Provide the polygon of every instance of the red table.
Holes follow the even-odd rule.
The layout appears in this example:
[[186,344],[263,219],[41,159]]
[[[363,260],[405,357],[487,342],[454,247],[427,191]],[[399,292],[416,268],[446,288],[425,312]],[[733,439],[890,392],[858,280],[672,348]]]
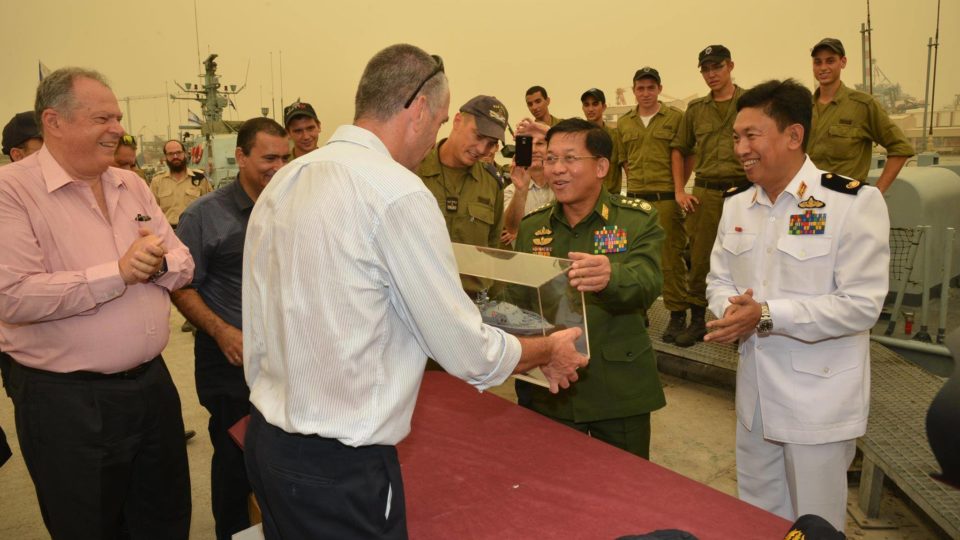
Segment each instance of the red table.
[[482,394],[466,384],[440,372],[426,372],[409,435],[399,446],[406,496],[409,534],[412,539],[551,539],[556,538],[613,539],[620,536],[673,528],[687,531],[702,539],[782,539],[791,523],[685,477],[565,427],[493,395]]

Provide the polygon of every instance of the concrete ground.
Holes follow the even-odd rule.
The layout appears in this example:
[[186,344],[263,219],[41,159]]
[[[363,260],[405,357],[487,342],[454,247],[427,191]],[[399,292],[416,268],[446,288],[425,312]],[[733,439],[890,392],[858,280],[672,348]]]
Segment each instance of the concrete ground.
[[[667,407],[653,414],[652,461],[728,494],[736,495],[736,474],[734,452],[735,416],[732,391],[702,385],[664,374],[662,378],[668,403]],[[187,444],[193,495],[192,539],[214,538],[210,501],[209,470],[212,450],[206,430],[208,414],[197,401],[193,376],[192,334],[179,332],[183,319],[175,310],[171,317],[171,339],[164,355],[181,395],[185,425],[199,434]],[[14,456],[0,471],[0,538],[24,540],[49,538],[40,516],[33,487],[19,453],[10,401],[4,397],[0,401],[0,422],[7,434]],[[895,522],[900,528],[888,530],[864,530],[848,519],[847,533],[850,538],[871,540],[926,539],[943,537],[938,530],[889,490],[885,490],[881,516]],[[515,402],[512,380],[492,392]],[[850,498],[856,500],[856,486],[850,489]]]

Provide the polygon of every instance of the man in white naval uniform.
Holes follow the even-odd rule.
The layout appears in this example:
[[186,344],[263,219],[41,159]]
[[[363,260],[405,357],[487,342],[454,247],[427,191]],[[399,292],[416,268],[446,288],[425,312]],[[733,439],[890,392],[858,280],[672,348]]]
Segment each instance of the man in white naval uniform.
[[878,318],[888,288],[889,220],[886,206],[878,189],[818,169],[805,153],[812,113],[810,91],[794,80],[765,82],[745,93],[738,101],[733,146],[752,185],[728,192],[707,278],[709,307],[720,318],[708,325],[707,342],[741,342],[736,394],[738,491],[741,499],[793,521],[803,514],[819,514],[842,532],[846,522],[846,472],[855,454],[855,439],[866,431],[869,402],[869,330]]

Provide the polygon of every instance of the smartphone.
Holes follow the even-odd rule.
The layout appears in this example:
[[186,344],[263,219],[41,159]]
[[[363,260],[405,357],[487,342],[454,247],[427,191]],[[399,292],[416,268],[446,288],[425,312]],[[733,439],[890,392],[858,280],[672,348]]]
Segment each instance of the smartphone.
[[516,147],[515,162],[516,166],[525,167],[529,167],[532,163],[532,137],[528,135],[518,135],[516,138]]

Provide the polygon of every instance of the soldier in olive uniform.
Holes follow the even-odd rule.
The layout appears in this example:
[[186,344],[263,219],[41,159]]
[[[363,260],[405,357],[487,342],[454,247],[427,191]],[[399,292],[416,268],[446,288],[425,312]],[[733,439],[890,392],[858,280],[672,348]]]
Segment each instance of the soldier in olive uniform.
[[862,181],[866,180],[869,169],[873,142],[883,146],[887,152],[887,160],[875,186],[883,193],[895,179],[908,158],[916,152],[900,129],[892,123],[888,115],[871,95],[847,88],[840,79],[842,69],[846,66],[845,50],[841,41],[834,38],[824,38],[813,47],[811,54],[813,61],[813,73],[819,84],[813,96],[813,117],[808,146],[809,156],[819,168]]
[[524,217],[518,233],[516,250],[575,260],[568,274],[570,285],[584,293],[591,359],[589,365],[580,370],[578,384],[557,394],[550,394],[545,388],[517,381],[517,391],[520,404],[585,433],[645,458],[649,456],[650,412],[666,405],[652,348],[644,323],[645,312],[660,293],[662,278],[659,261],[664,234],[657,222],[656,210],[646,201],[615,196],[603,189],[603,180],[610,165],[612,141],[605,131],[582,119],[568,119],[551,128],[547,135],[549,153],[544,163],[558,201]]
[[748,184],[743,168],[733,150],[733,125],[736,115],[736,102],[744,91],[733,83],[731,73],[734,67],[730,52],[724,45],[710,45],[698,54],[698,67],[711,92],[707,96],[690,101],[675,139],[671,142],[674,182],[675,187],[685,185],[691,171],[695,171],[695,185],[692,196],[676,190],[677,203],[687,214],[687,231],[689,239],[690,270],[688,276],[688,302],[691,307],[691,324],[676,336],[675,342],[678,346],[689,347],[702,340],[706,332],[705,319],[707,302],[706,297],[706,276],[709,270],[710,257],[723,207],[723,191]]
[[662,255],[662,265],[664,277],[663,295],[665,307],[672,313],[661,340],[671,344],[686,325],[687,295],[687,267],[682,255],[687,243],[687,236],[684,226],[684,214],[676,200],[678,192],[686,196],[684,182],[676,183],[681,177],[672,173],[671,143],[679,128],[683,113],[678,109],[665,105],[658,100],[662,87],[660,73],[652,67],[644,67],[636,71],[633,80],[633,90],[638,106],[619,119],[617,128],[623,141],[625,167],[627,171],[627,197],[645,199],[656,208],[661,226],[666,234]]
[[529,112],[534,116],[534,120],[552,127],[562,120],[554,116],[549,111],[550,99],[545,88],[538,85],[529,88],[525,94],[525,99]]
[[611,165],[604,181],[604,188],[612,194],[620,195],[622,187],[622,168],[621,164],[624,153],[623,144],[618,130],[606,125],[603,115],[607,108],[604,92],[597,88],[591,88],[581,95],[582,108],[587,121],[604,129],[614,142],[610,161]]
[[494,97],[480,95],[475,97],[462,106],[455,116],[449,137],[440,141],[418,166],[417,173],[435,197],[444,216],[451,241],[479,246],[498,247],[503,214],[503,191],[497,179],[487,171],[480,159],[490,153],[503,138],[508,118],[506,107]]

